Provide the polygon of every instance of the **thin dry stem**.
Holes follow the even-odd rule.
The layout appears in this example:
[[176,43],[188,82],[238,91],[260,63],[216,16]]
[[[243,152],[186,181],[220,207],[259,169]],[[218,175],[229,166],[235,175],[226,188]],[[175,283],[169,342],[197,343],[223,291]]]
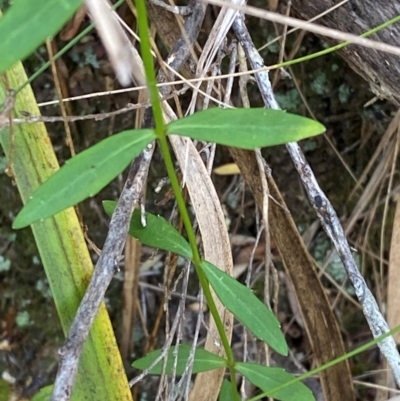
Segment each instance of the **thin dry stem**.
[[57,67],[53,55],[52,45],[50,40],[46,40],[46,46],[48,53],[55,86],[55,88],[59,102],[59,105],[66,135],[66,142],[71,152],[71,156],[75,156],[75,151],[70,128],[67,117],[67,112],[63,101],[62,100],[63,96],[62,95],[61,87],[57,71]]
[[[336,4],[328,9],[312,18],[308,21],[310,23],[315,21],[330,13],[336,9],[340,7],[349,1],[350,0],[342,0],[340,3]],[[283,35],[281,35],[273,39],[257,50],[261,51],[272,44],[282,39]],[[286,35],[288,35],[295,32],[299,30],[301,28],[293,28],[288,31],[287,31]],[[276,11],[274,10],[270,10],[274,12]]]
[[123,190],[110,222],[110,226],[104,246],[89,285],[69,331],[67,341],[60,351],[61,359],[51,399],[53,401],[68,401],[71,396],[82,348],[106,291],[116,271],[125,242],[134,206],[141,197],[154,147],[150,145],[133,163],[130,170]]
[[[305,157],[297,143],[288,143],[286,147],[299,174],[310,201],[314,208],[324,229],[327,233],[335,247],[342,261],[355,290],[357,298],[362,306],[365,317],[375,338],[389,332],[389,328],[381,313],[374,297],[360,273],[354,260],[342,226],[330,202],[321,189]],[[241,43],[253,68],[257,68],[262,63],[262,59],[252,42],[242,17],[236,19],[233,25],[236,35]],[[393,337],[389,337],[378,343],[382,353],[386,358],[393,371],[397,383],[400,384],[400,356],[397,350]],[[258,73],[256,77],[258,85],[266,106],[273,109],[280,109],[276,101],[269,78],[267,73]]]
[[395,55],[400,55],[400,49],[397,47],[355,35],[347,33],[308,22],[303,21],[295,18],[284,16],[280,14],[270,12],[251,6],[245,6],[223,0],[207,0],[208,3],[220,6],[225,8],[229,3],[229,7],[255,17],[286,25],[293,26],[304,30],[310,32],[335,39],[339,41],[348,42]]

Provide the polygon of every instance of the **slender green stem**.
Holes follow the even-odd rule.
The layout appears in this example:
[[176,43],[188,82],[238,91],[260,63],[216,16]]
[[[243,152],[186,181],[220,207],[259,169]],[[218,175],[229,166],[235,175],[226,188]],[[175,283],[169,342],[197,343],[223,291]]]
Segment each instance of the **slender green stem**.
[[165,135],[159,139],[159,143],[161,151],[163,155],[168,175],[170,179],[172,188],[176,197],[178,206],[187,234],[190,246],[192,250],[193,256],[192,260],[201,286],[211,314],[214,320],[226,354],[227,360],[227,364],[230,370],[231,379],[233,377],[232,383],[236,390],[235,369],[235,360],[227,337],[225,333],[224,327],[213,298],[208,281],[204,272],[200,265],[201,261],[193,228],[181,191],[178,179],[176,175],[166,137]]
[[235,401],[240,400],[236,385],[235,370],[235,362],[228,338],[225,333],[224,326],[214,301],[207,278],[201,266],[201,259],[197,245],[196,238],[186,205],[181,192],[180,184],[175,172],[174,166],[168,144],[166,133],[166,127],[163,120],[163,116],[161,104],[157,88],[156,79],[152,56],[150,50],[151,49],[149,37],[149,33],[147,21],[147,13],[144,0],[137,0],[136,4],[138,15],[138,20],[139,34],[141,42],[142,57],[146,74],[147,83],[155,122],[155,130],[171,184],[186,231],[193,255],[192,260],[201,286],[212,316],[215,322],[227,359],[227,364],[230,371],[231,380],[234,392]]
[[148,33],[147,12],[144,1],[137,1],[136,4],[138,15],[138,24],[141,43],[141,50],[143,62],[146,74],[147,83],[155,122],[155,132],[159,141],[160,149],[163,156],[169,178],[170,178],[172,188],[175,194],[177,200],[178,206],[188,237],[189,242],[191,246],[193,255],[193,261],[195,265],[199,264],[201,260],[197,246],[194,232],[186,206],[181,193],[179,182],[174,170],[172,158],[170,154],[166,136],[166,129],[163,118],[163,114],[157,86],[156,78],[153,63],[153,59],[150,51],[151,47]]
[[[273,68],[280,68],[290,66],[296,64],[316,58],[336,51],[348,46],[353,43],[349,41],[345,41],[336,45],[315,53],[302,57],[301,57],[274,65]],[[379,31],[392,25],[400,20],[400,15],[378,26],[367,31],[360,35],[360,37],[367,37]]]
[[141,52],[146,76],[147,82],[155,123],[155,132],[159,140],[166,137],[165,128],[163,117],[162,108],[158,92],[155,72],[152,55],[150,50],[151,46],[149,38],[149,31],[147,19],[147,12],[144,0],[136,1],[137,13],[138,17],[137,19],[139,31]]

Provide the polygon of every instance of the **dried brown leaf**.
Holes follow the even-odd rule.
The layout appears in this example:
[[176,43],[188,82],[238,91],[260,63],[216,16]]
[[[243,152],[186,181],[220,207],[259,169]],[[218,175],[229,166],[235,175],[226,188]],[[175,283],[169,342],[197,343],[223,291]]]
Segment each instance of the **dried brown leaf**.
[[[342,355],[346,352],[337,323],[317,274],[315,263],[305,247],[301,237],[291,216],[287,211],[282,195],[271,177],[267,177],[270,194],[274,201],[269,203],[269,220],[271,232],[281,257],[294,288],[304,322],[317,364],[321,365]],[[354,394],[351,373],[349,365],[346,361],[320,373],[320,377],[326,400],[354,400]],[[252,191],[258,206],[262,208],[264,195],[261,190],[260,171],[253,152],[230,148],[231,154],[241,170],[242,174]],[[266,174],[263,170],[261,174]]]
[[[400,198],[398,197],[392,233],[390,254],[389,259],[388,282],[387,311],[387,317],[389,326],[392,328],[400,324],[400,306],[398,289],[400,288],[400,271],[399,267],[400,263]],[[400,342],[400,333],[393,334],[393,337],[398,345]]]
[[[191,140],[175,136],[170,136],[171,143],[185,177],[187,187],[198,222],[202,237],[205,259],[217,266],[230,275],[234,274],[231,250],[228,234],[222,209],[215,189],[203,162]],[[224,374],[224,369],[220,369],[209,372],[205,372],[197,375],[194,386],[188,398],[192,401],[212,401],[217,399]],[[215,338],[219,338],[215,323],[211,319],[206,341],[205,349],[217,355],[224,356],[223,349],[215,344]],[[227,337],[231,339],[233,324],[233,317],[215,297],[217,308],[222,319]]]

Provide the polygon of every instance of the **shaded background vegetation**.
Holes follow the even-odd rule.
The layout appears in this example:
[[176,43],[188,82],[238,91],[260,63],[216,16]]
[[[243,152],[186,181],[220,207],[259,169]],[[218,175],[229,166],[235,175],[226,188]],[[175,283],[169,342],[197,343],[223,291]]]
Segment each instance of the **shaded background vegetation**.
[[[367,83],[357,75],[335,53],[293,67],[293,78],[278,79],[275,89],[281,108],[308,116],[308,107],[327,128],[327,135],[303,141],[302,146],[320,184],[345,224],[362,193],[362,189],[350,197],[355,183],[338,156],[349,166],[355,177],[359,177],[370,160],[396,109],[388,102],[380,100],[363,107],[373,96]],[[63,337],[46,279],[30,229],[14,232],[11,228],[12,220],[21,208],[21,201],[11,179],[4,173],[6,162],[4,155],[0,155],[0,372],[7,372],[16,379],[16,394],[28,397],[53,379],[57,363],[56,350],[62,343]],[[299,179],[285,148],[281,146],[263,152],[300,231],[307,235],[310,251],[322,267],[331,252],[331,244],[317,223],[315,214],[304,193]],[[68,52],[57,65],[69,97],[119,88],[97,35],[93,32]],[[358,259],[366,280],[377,295],[378,301],[383,305],[385,284],[379,274],[380,234],[382,225],[384,190],[376,203],[368,206],[348,239],[359,250]],[[342,294],[353,295],[345,281],[341,264],[334,255],[327,263],[327,274],[342,287],[341,292],[326,278],[322,278],[330,299],[335,303],[335,309],[347,347],[352,349],[370,339],[370,332],[359,309]],[[254,238],[257,233],[255,204],[240,176],[214,176],[214,182],[224,205],[231,233]],[[98,122],[93,120],[71,124],[75,150],[79,152],[111,134],[134,126],[135,111]],[[117,199],[124,177],[120,177],[98,195],[78,206],[90,240],[101,249],[107,230],[107,218],[101,206],[101,199]],[[141,276],[142,285],[139,300],[146,309],[147,324],[151,327],[161,301],[161,294],[156,288],[162,280],[163,254]],[[308,367],[309,349],[305,333],[295,321],[286,291],[282,290],[280,296],[279,317],[287,333],[289,343],[300,360]],[[113,111],[138,100],[135,92],[79,100],[69,103],[69,114],[76,115]],[[158,194],[154,190],[165,176],[160,157],[156,152],[149,175],[146,208],[169,217],[174,199],[168,199],[168,182]],[[117,335],[121,335],[123,264],[108,292],[106,301]],[[249,18],[248,25],[256,46],[261,47],[276,36],[273,24]],[[379,367],[380,357],[377,351],[369,351],[352,360],[353,376],[360,377]],[[53,77],[49,69],[32,84],[39,103],[56,99]],[[65,142],[63,123],[47,124],[60,164],[71,156]],[[297,56],[306,55],[326,47],[326,42],[308,33],[301,43]],[[143,353],[144,333],[138,320],[133,334],[135,349],[125,363],[130,375],[129,362]],[[45,47],[41,47],[24,64],[29,76],[48,58]],[[394,206],[390,205],[384,240],[383,259],[387,261]],[[280,47],[275,43],[262,52],[266,65],[276,63]],[[237,266],[250,253],[244,238],[233,250]],[[261,106],[262,102],[255,85],[249,84],[251,106]],[[216,15],[210,7],[201,36],[203,42]],[[215,166],[232,161],[224,148],[218,148]],[[359,387],[359,399],[373,399],[374,390]],[[59,115],[59,109],[57,105],[42,107],[43,115]],[[188,306],[187,337],[192,332],[191,317],[196,315]],[[66,42],[59,36],[53,43],[60,49]],[[256,263],[262,263],[262,250],[256,253]],[[192,283],[191,295],[197,296],[197,283]],[[143,261],[148,260],[152,252],[144,249]],[[280,270],[279,256],[274,253],[275,266]],[[159,346],[165,337],[160,329]],[[288,50],[295,43],[289,37]],[[166,55],[163,45],[158,41],[161,52]],[[93,261],[97,261],[97,253],[92,251]],[[240,343],[240,332],[233,340]],[[135,24],[129,16],[127,23]],[[82,26],[89,24],[86,18]]]

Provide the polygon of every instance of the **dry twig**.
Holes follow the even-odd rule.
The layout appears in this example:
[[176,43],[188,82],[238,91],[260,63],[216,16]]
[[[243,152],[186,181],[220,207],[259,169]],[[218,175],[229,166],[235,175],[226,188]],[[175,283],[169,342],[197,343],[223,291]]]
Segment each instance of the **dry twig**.
[[56,401],[69,401],[72,392],[82,348],[107,289],[116,271],[125,242],[134,205],[140,200],[147,175],[148,169],[154,149],[154,145],[149,145],[147,149],[138,157],[132,165],[116,208],[110,222],[110,228],[102,252],[87,290],[71,326],[66,343],[60,351],[61,358],[51,400]]
[[207,2],[223,7],[228,5],[233,9],[240,11],[248,15],[294,27],[310,32],[331,38],[339,41],[348,42],[387,53],[393,54],[399,56],[400,54],[400,49],[397,47],[348,33],[316,24],[300,20],[295,18],[284,16],[280,14],[267,11],[251,6],[246,6],[235,3],[229,3],[225,0],[207,0]]
[[[383,316],[380,311],[375,299],[358,269],[353,257],[342,227],[337,215],[330,202],[321,189],[305,157],[297,143],[288,143],[287,148],[289,153],[299,174],[310,201],[318,216],[324,229],[327,233],[335,247],[341,259],[355,290],[357,296],[374,337],[378,337],[388,332],[389,328]],[[238,38],[245,51],[252,68],[258,68],[263,64],[263,60],[254,46],[244,23],[243,15],[235,20],[233,27]],[[382,353],[387,359],[393,371],[397,383],[400,384],[400,356],[397,350],[393,337],[389,337],[378,343]],[[266,106],[273,109],[280,109],[276,101],[267,72],[260,72],[255,75],[263,99]]]

